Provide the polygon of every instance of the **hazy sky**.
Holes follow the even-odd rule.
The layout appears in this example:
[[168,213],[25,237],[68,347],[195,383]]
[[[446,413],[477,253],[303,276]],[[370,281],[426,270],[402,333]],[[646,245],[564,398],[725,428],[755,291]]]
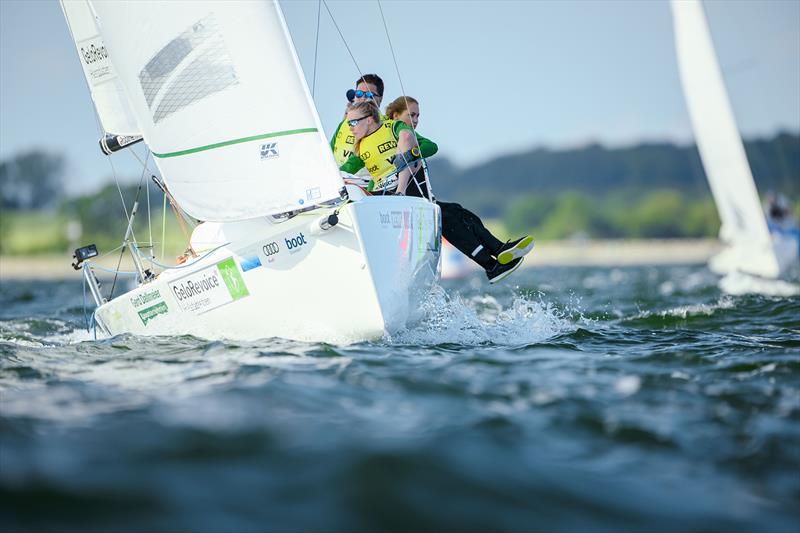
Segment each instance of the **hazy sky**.
[[[617,1],[426,1],[384,1],[382,5],[406,92],[422,101],[420,132],[440,144],[440,152],[462,165],[535,146],[566,147],[597,141],[614,146],[645,140],[691,141],[691,131],[677,73],[669,5],[661,0]],[[39,145],[67,154],[71,192],[93,190],[112,173],[110,164],[97,147],[98,130],[86,83],[58,2],[0,0],[0,158]],[[715,0],[704,4],[738,125],[746,137],[769,135],[780,129],[800,132],[800,0]],[[402,93],[376,1],[329,1],[329,6],[363,72],[381,73],[387,83],[385,103]],[[331,133],[342,116],[344,93],[359,74],[323,7],[315,95],[325,132]],[[283,1],[282,8],[311,86],[318,1]],[[115,169],[124,176],[139,175],[134,158],[123,152],[113,157]]]

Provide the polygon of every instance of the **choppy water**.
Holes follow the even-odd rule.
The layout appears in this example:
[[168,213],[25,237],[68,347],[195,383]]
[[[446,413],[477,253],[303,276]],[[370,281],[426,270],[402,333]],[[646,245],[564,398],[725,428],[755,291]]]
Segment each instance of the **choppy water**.
[[717,279],[700,266],[661,268],[550,268],[519,271],[510,285],[490,286],[478,277],[443,283],[444,290],[431,299],[425,324],[384,341],[342,347],[277,340],[254,343],[210,342],[194,338],[142,338],[123,336],[95,342],[83,328],[81,283],[3,283],[0,298],[0,506],[3,530],[373,531],[377,530],[530,531],[791,531],[800,519],[800,296],[726,296],[717,289]]

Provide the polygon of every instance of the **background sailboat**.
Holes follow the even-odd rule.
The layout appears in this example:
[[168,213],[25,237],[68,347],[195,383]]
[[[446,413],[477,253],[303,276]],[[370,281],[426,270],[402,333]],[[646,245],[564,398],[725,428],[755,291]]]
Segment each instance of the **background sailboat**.
[[736,125],[701,3],[697,0],[671,0],[671,6],[673,15],[676,50],[683,90],[702,162],[721,220],[720,239],[725,245],[724,250],[710,260],[709,267],[719,274],[738,272],[770,278],[780,277],[798,264],[798,244],[796,239],[789,239],[770,233],[740,135]]

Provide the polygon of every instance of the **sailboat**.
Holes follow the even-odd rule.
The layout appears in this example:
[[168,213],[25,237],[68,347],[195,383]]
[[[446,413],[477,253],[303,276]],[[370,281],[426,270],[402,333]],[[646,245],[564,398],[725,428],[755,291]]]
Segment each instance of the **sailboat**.
[[148,270],[134,241],[128,244],[138,271],[138,286],[106,302],[92,271],[92,247],[76,250],[76,268],[81,268],[98,306],[93,315],[98,329],[107,334],[178,335],[248,340],[278,337],[310,341],[349,342],[380,338],[414,322],[422,303],[439,277],[441,217],[438,205],[421,198],[365,196],[357,187],[346,187],[331,154],[278,2],[183,1],[177,2],[61,1],[106,139],[117,149],[142,139],[151,152],[169,195],[187,215],[201,221],[190,240],[197,255],[157,273]]
[[719,274],[741,273],[773,279],[784,276],[798,265],[798,236],[786,232],[770,231],[733,114],[716,56],[702,5],[699,0],[671,0],[678,63],[684,94],[701,159],[721,220],[720,239],[725,248],[709,260],[709,269]]

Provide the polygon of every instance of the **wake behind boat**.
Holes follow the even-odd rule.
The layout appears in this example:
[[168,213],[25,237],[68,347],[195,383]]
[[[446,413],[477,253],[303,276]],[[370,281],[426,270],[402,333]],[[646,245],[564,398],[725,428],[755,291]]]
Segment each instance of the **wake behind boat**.
[[377,338],[400,329],[416,318],[415,312],[438,278],[441,230],[439,207],[428,200],[405,197],[369,197],[345,185],[336,167],[277,3],[179,2],[80,2],[62,2],[103,129],[122,146],[141,137],[151,150],[169,195],[187,215],[202,221],[192,240],[194,255],[185,263],[153,275],[143,264],[136,243],[125,236],[139,274],[139,287],[106,303],[92,272],[90,248],[78,250],[76,259],[97,303],[95,322],[106,334],[192,334],[208,338],[255,339],[275,336],[310,341],[347,342]]

